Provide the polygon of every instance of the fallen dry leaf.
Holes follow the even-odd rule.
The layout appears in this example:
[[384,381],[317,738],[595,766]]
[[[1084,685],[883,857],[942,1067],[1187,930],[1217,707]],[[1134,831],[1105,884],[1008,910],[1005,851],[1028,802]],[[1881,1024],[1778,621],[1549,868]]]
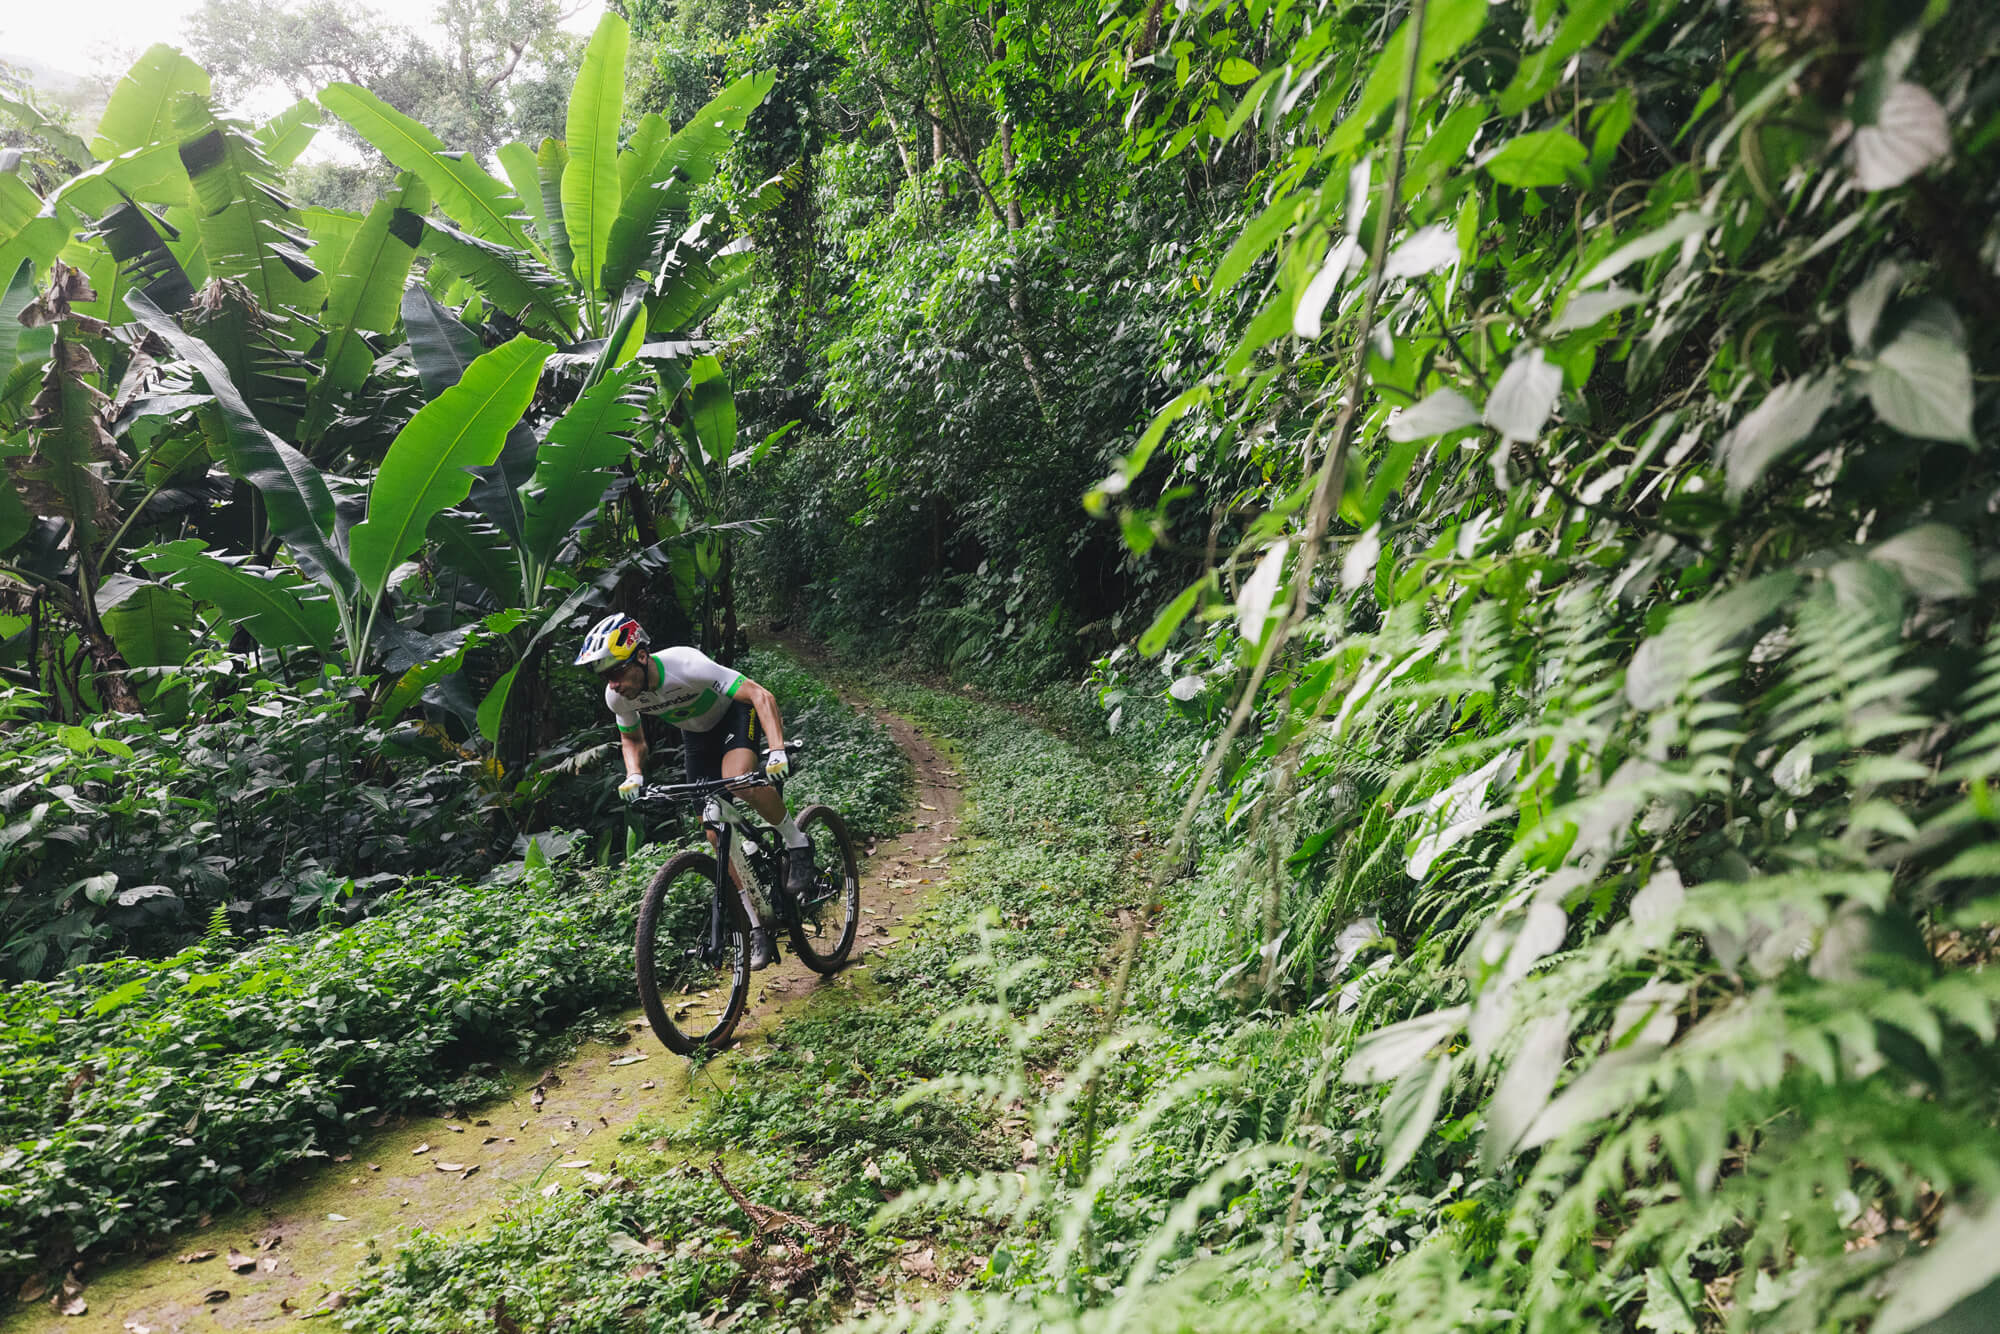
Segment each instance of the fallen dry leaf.
[[418,1156],[432,1151],[432,1146],[427,1142],[421,1144],[411,1151],[412,1156]]
[[275,1256],[266,1255],[259,1260],[257,1268],[266,1273],[274,1273],[279,1262]]
[[453,1132],[461,1134],[465,1133],[465,1127],[453,1124],[448,1124],[447,1128]]
[[327,1221],[339,1222],[350,1221],[347,1216],[336,1212],[330,1212],[325,1215]]
[[466,1164],[442,1161],[435,1161],[434,1166],[437,1171],[449,1173],[455,1173],[465,1170]]
[[352,1154],[341,1154],[336,1156],[331,1160],[335,1163],[346,1163],[352,1161]]
[[152,1334],[152,1327],[145,1325],[133,1320],[128,1320],[123,1323],[122,1329],[127,1334]]
[[1038,1159],[1038,1148],[1034,1139],[1030,1137],[1023,1141],[1020,1148],[1021,1159],[1022,1163],[1035,1163]]
[[[531,1090],[531,1105],[537,1112],[542,1108],[546,1100],[543,1089],[538,1085]],[[524,1127],[527,1122],[522,1122]]]
[[912,1254],[899,1257],[899,1263],[905,1272],[921,1278],[936,1279],[938,1272],[932,1248],[927,1247]]
[[214,1258],[218,1252],[212,1249],[206,1249],[182,1254],[178,1258],[178,1263],[187,1264],[201,1262]]
[[233,1271],[239,1273],[248,1273],[254,1271],[256,1264],[255,1256],[243,1254],[231,1248],[226,1258],[226,1265]]
[[653,1080],[646,1080],[639,1086],[643,1090],[651,1090],[657,1088],[657,1082]]
[[253,1243],[253,1248],[258,1251],[269,1251],[278,1248],[283,1239],[281,1234],[272,1234],[264,1238],[256,1239]]
[[553,1198],[561,1191],[561,1185],[557,1182],[551,1182],[540,1191],[541,1195],[546,1198]]
[[36,1301],[48,1293],[49,1289],[46,1277],[37,1275],[29,1278],[22,1285],[17,1294],[18,1300],[25,1303]]
[[626,1066],[648,1059],[648,1053],[642,1052],[636,1052],[613,1059],[608,1064],[613,1067]]
[[482,1145],[489,1145],[499,1141],[499,1136],[488,1135],[482,1138]]
[[643,1279],[651,1277],[661,1272],[660,1266],[653,1264],[640,1264],[634,1266],[626,1272],[626,1278],[631,1279]]
[[566,1161],[558,1164],[559,1167],[572,1169],[581,1168],[587,1168],[591,1166],[593,1160],[587,1159]]
[[202,1299],[205,1304],[219,1304],[228,1300],[231,1294],[228,1290],[218,1288],[209,1290]]

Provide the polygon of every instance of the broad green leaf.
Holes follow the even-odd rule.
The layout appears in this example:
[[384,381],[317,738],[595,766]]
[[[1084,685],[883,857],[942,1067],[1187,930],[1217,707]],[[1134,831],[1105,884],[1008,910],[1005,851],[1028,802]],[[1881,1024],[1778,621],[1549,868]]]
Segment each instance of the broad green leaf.
[[542,268],[529,249],[483,240],[432,219],[426,221],[420,251],[451,274],[462,279],[496,308],[530,329],[558,340],[567,340],[576,327],[576,313],[570,286],[556,275]]
[[230,474],[255,486],[264,498],[271,532],[286,544],[294,559],[307,576],[344,596],[354,589],[352,570],[331,543],[335,514],[333,497],[324,477],[301,453],[266,429],[253,414],[216,354],[203,342],[184,333],[175,322],[157,309],[141,292],[134,291],[126,298],[136,321],[168,343],[177,357],[190,363],[214,396],[221,433],[216,442]]
[[1546,130],[1522,134],[1510,140],[1484,162],[1485,169],[1496,181],[1519,188],[1554,187],[1581,181],[1585,177],[1588,153],[1583,144],[1565,130]]
[[1974,1304],[2000,1280],[2000,1202],[1989,1204],[1982,1213],[1947,1217],[1936,1241],[1897,1267],[1889,1283],[1890,1294],[1871,1327],[1873,1334],[1909,1334],[1914,1331],[1945,1327],[1944,1321],[1963,1305],[1964,1321],[1949,1328],[1972,1330],[1993,1314],[1989,1304],[1982,1313]]
[[1555,405],[1563,383],[1563,372],[1560,366],[1548,362],[1539,347],[1531,347],[1515,355],[1493,390],[1484,410],[1483,420],[1506,440],[1514,442],[1531,442],[1538,439]]
[[1158,614],[1153,622],[1140,637],[1137,644],[1138,651],[1147,657],[1158,656],[1174,632],[1192,611],[1203,588],[1208,581],[1204,578],[1186,588]]
[[1287,540],[1280,540],[1270,545],[1249,577],[1240,588],[1236,603],[1238,629],[1242,638],[1254,644],[1261,642],[1268,625],[1273,603],[1281,580],[1290,545]]
[[505,601],[526,597],[516,547],[496,524],[479,515],[463,508],[444,511],[433,520],[427,536],[436,543],[443,564]]
[[1706,230],[1712,221],[1705,212],[1690,211],[1679,214],[1661,226],[1616,248],[1603,260],[1596,264],[1576,281],[1576,288],[1589,288],[1615,277],[1632,264],[1652,257]]
[[1978,446],[1972,431],[1973,389],[1971,362],[1966,351],[1963,327],[1953,309],[1940,300],[1928,300],[1879,354],[1862,376],[1862,386],[1883,422],[1911,436]]
[[1527,1032],[1497,1086],[1487,1114],[1487,1126],[1481,1148],[1483,1169],[1490,1173],[1498,1170],[1548,1103],[1562,1069],[1570,1028],[1570,1018],[1566,1013],[1540,1018]]
[[325,656],[332,655],[338,630],[338,612],[332,601],[289,569],[254,567],[239,557],[221,557],[209,552],[199,539],[186,539],[141,550],[136,557],[147,570],[201,602],[215,607],[230,622],[241,627],[267,649],[286,650],[310,647]]
[[1877,263],[1868,276],[1850,295],[1846,306],[1845,315],[1849,336],[1855,350],[1863,354],[1872,352],[1876,332],[1882,315],[1890,300],[1901,287],[1905,274],[1903,267],[1893,259],[1886,259]]
[[666,120],[656,112],[646,112],[637,122],[625,148],[618,154],[621,196],[628,201],[634,189],[642,188],[654,179],[652,174],[660,156],[671,136],[671,129]]
[[1612,313],[1647,302],[1646,295],[1614,285],[1602,292],[1578,291],[1565,304],[1561,313],[1543,331],[1549,338],[1592,327]]
[[538,180],[542,205],[541,212],[547,223],[548,257],[554,272],[567,275],[573,271],[574,263],[562,210],[561,187],[569,162],[569,152],[563,141],[550,137],[544,139],[535,157],[535,175]]
[[[20,313],[37,297],[35,267],[31,261],[24,259],[17,265],[0,297],[0,378],[11,371],[20,359],[24,329],[19,320]],[[0,175],[0,180],[13,179]]]
[[697,439],[710,459],[717,464],[725,462],[735,450],[737,425],[733,388],[729,377],[715,357],[706,354],[695,359],[690,368],[690,415]]
[[349,533],[350,555],[357,580],[369,598],[380,598],[392,569],[420,545],[432,517],[465,499],[473,481],[468,469],[494,463],[510,429],[518,423],[532,397],[550,346],[522,335],[473,361],[461,380],[420,409],[393,441],[370,489],[367,517]]
[[45,487],[57,513],[68,519],[74,530],[73,546],[88,552],[101,525],[117,518],[100,468],[115,455],[115,444],[98,415],[105,399],[89,378],[98,368],[86,348],[64,333],[59,325],[52,354],[42,378],[42,391],[36,401],[38,417],[34,451],[22,469],[22,476]]
[[1455,231],[1450,224],[1431,224],[1419,229],[1400,242],[1385,260],[1383,275],[1385,280],[1423,276],[1455,264],[1460,258],[1460,247]]
[[[599,290],[608,293],[620,291],[641,272],[653,272],[686,218],[691,191],[712,178],[724,153],[774,85],[774,75],[762,72],[735,80],[698,112],[661,149],[647,174],[635,180],[625,193],[611,230],[604,258]],[[656,333],[682,327],[679,322],[653,322]]]
[[[1395,105],[1405,81],[1410,52],[1410,24],[1405,19],[1378,53],[1350,112],[1328,141],[1333,152],[1345,156],[1360,147],[1381,115]],[[1417,52],[1417,75],[1413,94],[1420,101],[1436,90],[1438,67],[1480,32],[1488,18],[1485,0],[1434,0],[1425,7],[1423,34]]]
[[434,398],[462,378],[466,370],[483,352],[479,338],[438,302],[427,289],[412,285],[404,291],[401,304],[401,314],[421,386],[427,398]]
[[[205,132],[183,144],[179,155],[195,193],[198,223],[210,277],[240,280],[265,314],[284,317],[294,312],[316,315],[325,301],[325,279],[305,255],[309,242],[300,218],[281,191],[282,173],[265,157],[246,127],[234,121],[218,118],[211,120]],[[278,325],[291,345],[302,350],[312,341],[307,325],[287,318]],[[242,378],[248,364],[231,359],[232,369]]]
[[315,138],[324,120],[324,110],[312,98],[304,98],[256,128],[255,135],[260,148],[266,158],[279,168],[290,168]]
[[1310,203],[1308,196],[1290,195],[1275,201],[1239,233],[1211,276],[1210,289],[1212,295],[1220,295],[1234,285],[1278,238],[1303,216]]
[[1957,529],[1935,522],[1916,525],[1868,549],[1868,558],[1895,569],[1912,591],[1925,598],[1972,597],[1977,590],[1977,567],[1974,550],[1965,535]]
[[1359,239],[1348,233],[1332,242],[1319,268],[1302,290],[1293,314],[1293,334],[1301,338],[1316,339],[1321,335],[1324,311],[1333,294],[1360,257]]
[[628,399],[644,373],[635,364],[616,370],[590,388],[551,428],[537,455],[533,476],[524,491],[525,515],[523,545],[535,560],[547,565],[575,524],[595,508],[614,475],[609,470],[630,452],[632,438],[640,423],[639,406]]
[[134,668],[178,666],[185,662],[192,648],[193,606],[188,594],[165,585],[118,574],[109,577],[97,591],[96,605],[99,617],[125,662]]
[[1231,57],[1223,62],[1217,77],[1225,84],[1232,86],[1239,86],[1253,81],[1259,77],[1260,72],[1255,65],[1239,57]]
[[1562,23],[1548,43],[1524,54],[1499,102],[1500,115],[1510,117],[1517,115],[1556,86],[1571,57],[1588,45],[1627,4],[1627,0],[1577,0],[1568,6]]
[[0,112],[12,117],[27,134],[43,143],[69,162],[80,168],[89,168],[96,160],[84,142],[53,117],[46,113],[28,97],[19,98],[0,93]]
[[519,669],[518,662],[502,675],[478,706],[477,719],[479,730],[489,743],[498,744],[500,726],[511,690]]
[[428,687],[460,670],[467,652],[481,639],[479,623],[473,621],[437,638],[445,644],[435,655],[406,668],[376,707],[374,716],[385,721],[392,721],[417,702]]
[[1418,1064],[1435,1045],[1464,1027],[1470,1008],[1461,1004],[1374,1030],[1357,1042],[1342,1072],[1342,1079],[1347,1083],[1372,1084],[1399,1079]]
[[1377,1179],[1385,1181],[1393,1177],[1409,1163],[1431,1129],[1453,1071],[1454,1062],[1451,1056],[1441,1056],[1409,1071],[1399,1080],[1383,1103],[1378,1143],[1383,1155]]
[[369,332],[386,334],[396,329],[403,291],[424,230],[422,216],[429,208],[429,189],[406,173],[393,191],[376,203],[337,257],[329,284],[324,326],[323,375],[311,386],[311,404],[303,434],[310,441],[321,435],[346,397],[363,386],[374,364],[374,352],[363,335]]
[[522,201],[539,244],[538,257],[547,262],[550,257],[553,231],[543,194],[534,151],[524,143],[510,142],[497,149],[496,155],[516,196]]
[[1755,485],[1769,467],[1812,434],[1822,416],[1839,401],[1839,382],[1833,376],[1809,375],[1778,385],[1723,438],[1718,452],[1725,471],[1728,494],[1734,499]]
[[420,177],[430,188],[438,207],[478,240],[528,250],[532,244],[516,217],[524,209],[509,189],[462,153],[448,153],[436,134],[353,83],[333,83],[317,96],[322,106],[346,122],[395,165]]
[[210,75],[198,64],[173,46],[154,44],[143,53],[116,85],[107,103],[90,148],[97,159],[109,159],[142,147],[176,139],[176,106],[183,97],[205,101],[211,94]]
[[567,105],[566,141],[571,156],[561,183],[563,218],[574,259],[574,275],[588,293],[606,290],[603,282],[605,257],[622,198],[617,149],[623,106],[625,67],[629,36],[628,24],[619,14],[608,12],[601,17],[586,50]]
[[1949,153],[1951,146],[1950,128],[1944,109],[1927,89],[1910,81],[1897,81],[1883,94],[1872,122],[1855,127],[1849,147],[1856,182],[1865,190],[1878,191],[1899,186]]
[[1386,433],[1392,441],[1405,442],[1430,438],[1477,425],[1481,420],[1481,409],[1456,390],[1448,387],[1436,390],[1414,405],[1398,409],[1387,422]]

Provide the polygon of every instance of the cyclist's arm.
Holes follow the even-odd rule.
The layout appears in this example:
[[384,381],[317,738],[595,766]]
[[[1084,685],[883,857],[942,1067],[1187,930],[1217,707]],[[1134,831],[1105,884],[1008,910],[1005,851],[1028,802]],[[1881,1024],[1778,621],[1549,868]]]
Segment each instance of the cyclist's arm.
[[744,676],[737,687],[736,697],[750,703],[761,725],[766,746],[771,749],[784,749],[786,744],[782,720],[775,696],[752,680]]
[[628,775],[639,775],[643,774],[649,751],[643,732],[626,732],[621,729],[620,738],[625,770]]

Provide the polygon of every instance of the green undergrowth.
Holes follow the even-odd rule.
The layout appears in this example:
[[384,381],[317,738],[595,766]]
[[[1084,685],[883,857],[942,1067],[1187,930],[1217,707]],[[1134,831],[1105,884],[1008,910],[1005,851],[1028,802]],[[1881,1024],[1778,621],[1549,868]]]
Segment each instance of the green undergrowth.
[[[636,903],[646,879],[681,837],[660,829],[662,843],[616,870],[539,857],[488,883],[420,882],[385,900],[363,921],[243,947],[222,928],[171,958],[106,960],[0,993],[0,1279],[101,1256],[271,1190],[289,1166],[337,1152],[383,1115],[408,1109],[468,1106],[496,1092],[504,1064],[545,1057],[594,1009],[631,1003],[630,948]],[[864,833],[882,831],[895,816],[908,771],[890,736],[794,666],[762,659],[752,669],[787,700],[803,734],[825,739],[792,798],[832,802]]]
[[[963,1174],[1010,1171],[1023,1161],[1023,1108],[970,1086],[1028,1080],[1076,1055],[1095,1027],[1087,1006],[1069,1008],[1073,1021],[1030,1045],[1013,1042],[1020,1025],[999,1011],[975,1012],[1005,986],[1003,1010],[1017,1017],[1082,990],[1101,973],[1117,910],[1131,892],[1118,783],[1109,781],[1102,762],[1004,709],[906,685],[883,689],[883,699],[954,748],[969,802],[943,879],[919,929],[784,1024],[766,1048],[742,1062],[691,1122],[641,1121],[625,1138],[639,1147],[621,1158],[626,1175],[597,1193],[525,1199],[475,1239],[423,1238],[363,1275],[342,1315],[351,1330],[456,1331],[500,1302],[527,1329],[559,1312],[566,1330],[825,1327],[838,1316],[890,1305],[912,1281],[949,1286],[988,1273],[992,1231],[919,1214],[870,1230],[885,1201]],[[801,1215],[817,1234],[778,1222],[753,1242],[752,1224],[701,1166],[726,1153],[730,1179],[757,1205]],[[905,1101],[923,1083],[961,1082],[967,1091]]]
[[786,799],[794,811],[816,801],[835,806],[854,835],[865,838],[895,829],[909,801],[911,766],[885,728],[843,703],[835,690],[791,657],[775,649],[752,652],[737,664],[741,671],[777,696],[789,737],[804,740],[796,776],[787,782]]

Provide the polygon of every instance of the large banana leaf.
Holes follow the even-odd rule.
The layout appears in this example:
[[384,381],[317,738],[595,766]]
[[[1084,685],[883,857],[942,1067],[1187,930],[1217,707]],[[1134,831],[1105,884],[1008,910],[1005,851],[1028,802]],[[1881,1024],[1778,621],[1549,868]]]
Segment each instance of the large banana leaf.
[[335,520],[335,502],[323,474],[295,449],[259,423],[213,348],[184,332],[140,291],[132,291],[126,299],[136,321],[162,339],[203,378],[214,397],[222,460],[231,475],[256,487],[265,502],[271,532],[284,543],[305,575],[340,595],[352,598],[355,578],[347,562],[331,543]]
[[[101,218],[89,236],[104,246],[128,283],[139,286],[156,306],[169,313],[178,313],[192,302],[195,289],[169,244],[179,236],[177,230],[139,204],[124,202]],[[100,296],[106,298],[107,310],[104,318],[115,321],[122,318],[119,301],[100,288]]]
[[452,509],[439,514],[432,522],[428,535],[438,543],[439,556],[447,567],[480,586],[501,603],[513,603],[524,598],[522,575],[515,547],[496,525],[465,509]]
[[420,250],[447,274],[462,279],[490,303],[527,328],[557,341],[566,341],[574,334],[576,313],[569,286],[538,264],[526,249],[482,240],[432,219],[427,222]]
[[0,93],[0,109],[13,118],[28,135],[40,141],[79,169],[91,166],[96,160],[82,140],[34,103],[31,98],[17,98]]
[[467,469],[494,463],[509,430],[520,420],[532,397],[550,346],[521,335],[474,361],[459,381],[422,408],[401,431],[382,462],[370,491],[368,517],[350,532],[350,551],[355,574],[370,598],[379,598],[394,567],[419,546],[434,515],[464,500],[473,481]]
[[[431,399],[460,380],[465,370],[482,351],[479,339],[422,287],[409,288],[402,303],[404,321],[424,394]],[[523,421],[510,430],[499,456],[490,466],[473,469],[474,481],[467,498],[467,504],[490,522],[515,548],[521,544],[524,518],[519,492],[533,471],[539,442],[531,426]],[[520,574],[518,568],[499,586],[478,575],[485,586],[499,592],[519,586]]]
[[193,605],[188,595],[174,588],[120,574],[107,579],[97,591],[95,603],[99,618],[125,662],[132,667],[177,667],[186,661],[193,647]]
[[367,332],[388,333],[396,327],[403,290],[424,228],[421,215],[429,208],[429,191],[422,183],[406,173],[395,189],[375,204],[340,254],[328,287],[322,375],[313,386],[303,434],[308,442],[320,438],[340,404],[365,383],[375,357],[363,335]]
[[266,158],[279,168],[290,168],[316,136],[324,120],[324,110],[311,98],[300,101],[256,128],[255,137]]
[[619,155],[621,201],[629,198],[633,190],[650,185],[655,179],[652,174],[662,151],[671,136],[671,126],[658,112],[647,112],[637,122],[624,150]]
[[734,452],[737,430],[737,424],[733,390],[728,376],[715,356],[703,355],[694,360],[690,368],[690,416],[698,442],[712,461],[719,465],[725,463]]
[[165,141],[176,141],[176,104],[184,96],[206,101],[212,93],[209,75],[201,66],[172,46],[157,43],[143,53],[113,89],[90,147],[96,159],[110,159],[135,149]]
[[99,216],[127,199],[156,204],[189,204],[195,199],[178,143],[168,140],[136,148],[113,159],[100,162],[60,183],[42,202],[41,213],[67,222],[77,215]]
[[569,150],[562,140],[549,137],[544,139],[536,154],[536,174],[539,180],[544,214],[549,224],[550,259],[555,272],[566,274],[573,272],[574,260],[564,219],[561,191],[570,160]]
[[554,234],[542,192],[534,150],[524,143],[510,142],[497,149],[496,156],[516,195],[522,203],[530,221],[533,240],[537,243],[535,254],[545,265],[549,264],[552,251],[551,239]]
[[[203,132],[182,145],[180,156],[194,189],[209,275],[242,281],[265,314],[284,317],[317,313],[325,301],[325,283],[319,271],[305,256],[312,243],[298,215],[280,189],[281,173],[263,154],[247,128],[234,121],[214,117]],[[312,344],[302,324],[294,324],[297,331],[287,341],[300,349]]]
[[32,529],[35,517],[26,507],[4,464],[0,462],[0,552],[6,552]]
[[627,455],[640,421],[640,405],[631,397],[644,372],[637,364],[627,364],[598,381],[551,428],[538,454],[534,473],[524,492],[525,523],[523,544],[532,559],[546,568],[572,528],[595,508],[614,475],[609,470]]
[[58,513],[69,520],[74,534],[72,548],[81,554],[90,552],[96,529],[116,518],[99,466],[117,457],[116,443],[104,426],[99,412],[107,399],[92,383],[101,370],[90,350],[58,324],[31,425],[34,451],[21,471],[21,479],[30,486],[30,505],[42,513]]
[[199,601],[216,607],[225,618],[247,630],[263,647],[278,650],[312,647],[324,655],[332,654],[338,627],[338,613],[331,599],[302,580],[295,572],[281,567],[269,569],[209,553],[198,539],[187,539],[141,550],[136,557],[145,568]]
[[638,273],[656,271],[664,237],[672,237],[686,216],[690,191],[712,178],[723,154],[774,84],[774,75],[763,73],[738,78],[713,99],[667,142],[644,174],[636,178],[626,192],[605,251],[601,287],[607,291],[618,291]]
[[19,315],[35,298],[35,267],[30,261],[24,260],[17,265],[4,290],[0,290],[0,376],[4,376],[13,369],[20,355],[23,335],[27,332],[19,321]]
[[521,203],[507,187],[462,154],[446,152],[443,143],[428,128],[384,103],[373,94],[351,83],[334,83],[318,94],[321,105],[349,124],[393,164],[416,175],[429,186],[440,209],[476,238],[526,250],[532,245],[516,216],[524,211]]
[[617,142],[623,110],[624,72],[630,28],[621,16],[608,12],[600,18],[572,88],[566,124],[566,140],[571,157],[562,182],[563,217],[573,255],[575,276],[587,294],[599,294],[607,247],[621,201]]

